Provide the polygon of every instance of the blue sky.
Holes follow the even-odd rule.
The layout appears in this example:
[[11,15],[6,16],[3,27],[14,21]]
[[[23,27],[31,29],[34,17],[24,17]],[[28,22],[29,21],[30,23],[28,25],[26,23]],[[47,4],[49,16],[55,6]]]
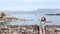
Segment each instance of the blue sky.
[[49,9],[54,8],[55,9],[56,8],[60,9],[60,0],[0,0],[0,10],[7,11],[31,11],[36,10],[40,8],[45,9]]

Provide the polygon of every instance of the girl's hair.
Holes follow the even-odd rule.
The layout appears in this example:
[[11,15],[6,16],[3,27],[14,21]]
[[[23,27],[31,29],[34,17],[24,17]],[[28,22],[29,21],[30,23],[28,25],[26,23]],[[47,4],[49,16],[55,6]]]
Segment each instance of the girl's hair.
[[43,21],[46,21],[46,19],[47,18],[43,17],[42,16],[41,21],[45,22]]

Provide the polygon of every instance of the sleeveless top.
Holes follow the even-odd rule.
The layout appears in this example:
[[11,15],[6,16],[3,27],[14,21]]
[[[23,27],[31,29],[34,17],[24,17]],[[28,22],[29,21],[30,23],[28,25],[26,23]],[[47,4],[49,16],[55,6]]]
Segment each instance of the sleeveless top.
[[44,28],[45,26],[45,22],[40,21],[40,28]]

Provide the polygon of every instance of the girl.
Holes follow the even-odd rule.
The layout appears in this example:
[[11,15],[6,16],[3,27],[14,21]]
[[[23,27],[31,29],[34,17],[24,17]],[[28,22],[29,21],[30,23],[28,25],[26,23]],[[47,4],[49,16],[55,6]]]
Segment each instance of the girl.
[[45,22],[47,21],[45,20],[47,19],[43,16],[40,21],[40,18],[37,14],[36,16],[40,22],[40,27],[39,25],[40,30],[39,28],[39,34],[45,34],[45,28],[44,30],[45,24],[45,23],[49,22],[48,23],[52,22],[50,21]]

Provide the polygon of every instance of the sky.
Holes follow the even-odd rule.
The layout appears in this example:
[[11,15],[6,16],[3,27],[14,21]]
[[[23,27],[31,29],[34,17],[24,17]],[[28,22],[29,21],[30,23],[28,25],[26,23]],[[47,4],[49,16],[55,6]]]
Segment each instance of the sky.
[[31,11],[39,9],[39,8],[44,9],[52,9],[53,7],[53,9],[57,8],[60,9],[60,0],[0,0],[0,10],[7,11]]

